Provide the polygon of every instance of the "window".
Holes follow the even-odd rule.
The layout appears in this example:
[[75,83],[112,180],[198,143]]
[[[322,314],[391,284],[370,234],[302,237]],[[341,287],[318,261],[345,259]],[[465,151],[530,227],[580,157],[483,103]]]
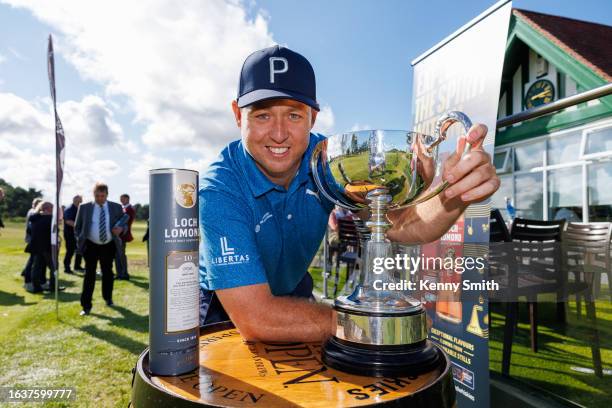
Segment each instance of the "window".
[[543,157],[545,150],[545,142],[543,141],[514,147],[514,155],[515,171],[526,170],[543,166]]
[[612,221],[612,161],[608,161],[591,164],[588,169],[588,195],[589,217],[589,222],[602,221]]
[[515,176],[515,201],[514,205],[517,217],[532,219],[543,219],[543,179],[542,172],[538,172],[534,173],[530,173]]
[[612,155],[612,127],[608,126],[608,127],[589,129],[585,130],[583,134],[581,154],[583,158],[587,159],[601,157],[609,155]]
[[511,154],[511,150],[509,147],[508,149],[500,150],[494,153],[493,162],[495,167],[498,174],[506,173],[511,171],[511,163],[510,158]]
[[569,221],[612,222],[612,118],[598,123],[578,127],[549,135],[542,135],[537,138],[499,147],[494,151],[493,162],[501,182],[500,188],[491,198],[491,207],[499,209],[505,219],[509,218],[505,198],[510,197],[517,217],[533,219],[565,219]]
[[549,209],[548,218],[552,220],[564,219],[573,222],[582,222],[582,166],[575,166],[577,167],[566,168],[548,171],[548,205]]
[[579,132],[573,132],[558,136],[552,137],[548,140],[548,165],[562,164],[580,160],[579,154],[582,136],[582,132],[578,131]]
[[514,203],[513,196],[513,179],[512,175],[500,176],[501,184],[499,188],[491,198],[491,208],[499,209],[502,215],[507,222],[510,218],[506,208],[506,197],[510,198],[512,203]]

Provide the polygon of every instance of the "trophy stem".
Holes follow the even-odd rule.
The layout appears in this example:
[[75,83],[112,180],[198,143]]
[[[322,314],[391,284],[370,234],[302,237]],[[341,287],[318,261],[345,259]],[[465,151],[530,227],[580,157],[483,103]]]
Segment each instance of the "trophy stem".
[[392,198],[387,189],[375,189],[367,194],[367,197],[371,213],[370,219],[366,224],[369,228],[371,232],[370,241],[373,242],[389,242],[386,237],[386,232],[392,225],[387,216],[388,209]]

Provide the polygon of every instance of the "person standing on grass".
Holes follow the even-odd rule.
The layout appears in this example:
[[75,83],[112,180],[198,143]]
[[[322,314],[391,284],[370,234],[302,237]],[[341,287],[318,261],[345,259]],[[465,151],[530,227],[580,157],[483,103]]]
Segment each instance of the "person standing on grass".
[[78,208],[82,201],[82,198],[79,194],[73,197],[71,206],[64,211],[64,229],[63,233],[65,241],[66,252],[63,261],[65,273],[72,274],[71,263],[73,256],[75,257],[74,268],[75,271],[83,271],[81,264],[82,260],[82,256],[77,250],[76,240],[74,228]]
[[[51,254],[51,229],[53,209],[53,204],[49,202],[41,202],[37,207],[34,214],[29,219],[31,239],[26,250],[31,253],[33,260],[31,275],[31,281],[29,285],[27,281],[28,277],[26,275],[26,290],[35,293],[54,290],[55,284],[55,280],[54,271]],[[46,269],[50,270],[50,276],[48,280],[46,278]],[[59,290],[64,290],[64,287],[60,287]]]
[[127,243],[133,241],[133,237],[131,233],[131,227],[135,217],[135,211],[130,203],[130,196],[127,194],[121,194],[120,199],[123,209],[123,213],[128,215],[129,217],[125,226],[126,230],[117,238],[117,252],[115,257],[116,275],[116,279],[125,280],[129,280],[128,266],[126,254],[126,247]]
[[123,215],[123,210],[120,204],[113,202],[107,201],[108,193],[108,185],[101,183],[96,183],[93,190],[94,201],[79,205],[75,225],[75,231],[78,249],[82,253],[85,260],[85,273],[81,298],[82,311],[80,312],[81,316],[89,315],[92,307],[92,296],[95,288],[96,274],[96,268],[99,261],[102,274],[102,295],[108,306],[112,306],[113,278],[112,266],[116,251],[116,245],[113,235],[119,236],[124,228],[115,226]]
[[[25,223],[26,225],[24,242],[26,243],[26,249],[31,239],[31,230],[29,222],[30,217],[36,213],[36,209],[38,205],[42,202],[42,198],[38,197],[33,199],[31,208],[27,211]],[[26,283],[31,281],[31,272],[33,261],[33,257],[34,256],[30,255],[23,270],[22,269],[21,276],[25,277]]]

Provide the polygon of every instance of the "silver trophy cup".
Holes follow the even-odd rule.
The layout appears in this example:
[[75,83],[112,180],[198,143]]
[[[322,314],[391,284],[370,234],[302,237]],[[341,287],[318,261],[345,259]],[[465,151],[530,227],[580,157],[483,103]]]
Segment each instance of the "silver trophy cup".
[[[394,247],[386,237],[386,232],[392,225],[386,215],[389,210],[403,208],[424,202],[439,194],[447,187],[447,183],[440,181],[441,162],[438,158],[437,146],[446,139],[447,129],[455,123],[460,123],[466,133],[473,123],[462,112],[450,111],[437,120],[433,136],[413,132],[380,130],[360,131],[335,135],[319,143],[313,152],[311,166],[315,182],[323,195],[338,206],[357,212],[368,209],[370,214],[366,224],[370,231],[370,237],[362,251],[363,279],[350,295],[336,297],[334,305],[337,317],[335,334],[325,343],[322,356],[326,364],[340,370],[357,374],[380,376],[414,375],[432,368],[440,361],[439,351],[427,339],[427,324],[425,311],[420,301],[405,291],[381,289],[383,283],[398,283],[401,271],[385,269],[381,272],[374,267],[375,259],[395,257]],[[471,148],[467,143],[463,155]]]

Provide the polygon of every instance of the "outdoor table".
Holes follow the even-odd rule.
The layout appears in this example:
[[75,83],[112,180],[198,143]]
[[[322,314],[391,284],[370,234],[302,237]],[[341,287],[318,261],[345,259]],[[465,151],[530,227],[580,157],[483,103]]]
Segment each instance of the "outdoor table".
[[348,374],[326,367],[321,361],[321,343],[275,343],[245,342],[230,322],[212,325],[202,328],[199,341],[200,355],[200,370],[173,377],[155,376],[149,372],[147,348],[140,356],[134,371],[131,406],[136,408],[161,406],[166,407],[341,407],[375,406],[388,407],[455,407],[455,393],[449,360],[438,348],[443,364],[438,368],[417,376],[397,378],[379,378]]

